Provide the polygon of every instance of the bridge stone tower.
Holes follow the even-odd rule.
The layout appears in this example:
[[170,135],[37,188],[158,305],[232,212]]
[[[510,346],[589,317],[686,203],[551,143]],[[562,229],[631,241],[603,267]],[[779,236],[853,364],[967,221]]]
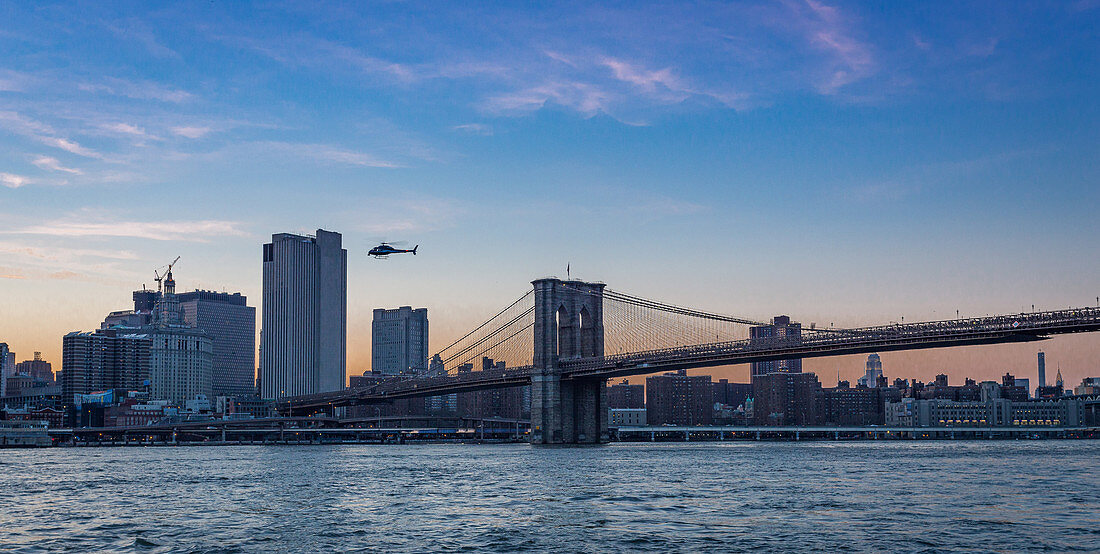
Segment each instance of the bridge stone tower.
[[602,443],[608,441],[606,379],[564,379],[558,362],[570,359],[604,355],[603,298],[604,284],[549,278],[534,281],[534,373],[532,377],[531,408],[532,444]]

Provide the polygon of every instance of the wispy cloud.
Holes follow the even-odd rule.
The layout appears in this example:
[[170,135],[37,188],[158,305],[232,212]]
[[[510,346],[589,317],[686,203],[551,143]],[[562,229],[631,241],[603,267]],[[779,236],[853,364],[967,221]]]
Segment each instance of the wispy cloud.
[[483,105],[488,112],[505,115],[528,113],[541,108],[551,102],[577,111],[587,116],[591,116],[601,112],[606,112],[614,94],[596,85],[581,81],[553,81],[513,92],[501,94],[488,98]]
[[11,230],[11,233],[65,237],[120,237],[170,241],[206,242],[215,237],[234,236],[249,236],[242,230],[240,222],[212,220],[142,221],[88,221],[56,220],[48,223]]
[[59,160],[55,158],[47,156],[38,156],[31,162],[36,166],[45,170],[63,172],[75,175],[81,175],[84,173],[81,170],[74,168],[63,166]]
[[211,127],[195,126],[178,126],[170,128],[173,134],[187,138],[194,139],[198,139],[204,137],[212,131]]
[[54,131],[50,126],[14,112],[8,111],[0,111],[0,123],[4,123],[6,128],[17,134],[25,136],[46,145],[85,157],[103,160],[105,156],[94,150],[83,146],[73,140],[55,135]]
[[810,44],[829,55],[828,60],[824,67],[825,73],[818,80],[816,85],[819,92],[832,95],[844,87],[870,75],[875,68],[875,61],[869,46],[853,37],[851,25],[845,15],[837,8],[816,0],[805,0],[804,7],[792,4],[792,10],[796,15],[795,21],[797,26],[801,28]]
[[324,163],[332,163],[366,167],[385,168],[399,168],[404,166],[399,163],[379,158],[371,154],[326,144],[296,143],[269,141],[253,143],[255,145],[268,152],[294,156]]
[[135,125],[120,122],[101,124],[102,129],[111,133],[149,140],[161,140],[160,137],[150,134],[144,129]]
[[0,185],[10,188],[18,188],[31,183],[34,182],[31,178],[24,176],[8,173],[0,173]]
[[77,85],[79,89],[86,92],[107,94],[141,100],[153,100],[171,103],[183,103],[196,98],[192,93],[151,81],[133,81],[111,77],[107,77],[98,82],[88,82]]
[[469,124],[464,124],[453,126],[451,129],[459,132],[476,135],[489,136],[493,135],[493,129],[491,126],[477,123],[471,123]]

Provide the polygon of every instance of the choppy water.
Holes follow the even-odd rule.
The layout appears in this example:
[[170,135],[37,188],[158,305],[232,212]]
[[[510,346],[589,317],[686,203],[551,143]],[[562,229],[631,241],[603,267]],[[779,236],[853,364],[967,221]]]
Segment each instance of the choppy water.
[[1100,441],[945,442],[619,444],[592,448],[534,448],[523,445],[296,446],[54,449],[33,451],[0,451],[0,550],[227,551],[533,551],[864,550],[925,551],[1100,550]]

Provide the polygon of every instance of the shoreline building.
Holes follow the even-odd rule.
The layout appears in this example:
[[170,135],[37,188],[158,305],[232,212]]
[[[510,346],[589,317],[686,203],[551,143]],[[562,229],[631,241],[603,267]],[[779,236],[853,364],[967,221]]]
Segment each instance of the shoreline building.
[[69,418],[77,397],[95,392],[115,389],[140,390],[148,383],[150,376],[151,337],[137,329],[114,328],[85,332],[70,332],[63,337],[61,388],[63,409]]
[[256,317],[256,308],[247,305],[247,298],[239,293],[223,293],[201,290],[177,294],[184,324],[207,332],[212,343],[212,374],[211,397],[224,396],[251,396],[256,394],[256,335],[255,331]]
[[7,343],[0,342],[0,397],[7,396],[6,383],[8,377],[8,373],[6,365],[6,361],[9,357],[10,353],[9,347]]
[[270,243],[263,244],[263,292],[260,375],[263,399],[272,399],[344,389],[346,379],[346,345],[347,251],[341,247],[342,234],[318,229],[313,237],[284,233],[274,234]]
[[409,305],[394,309],[377,309],[373,310],[372,333],[372,371],[380,375],[419,374],[428,371],[428,321],[426,308],[413,309]]

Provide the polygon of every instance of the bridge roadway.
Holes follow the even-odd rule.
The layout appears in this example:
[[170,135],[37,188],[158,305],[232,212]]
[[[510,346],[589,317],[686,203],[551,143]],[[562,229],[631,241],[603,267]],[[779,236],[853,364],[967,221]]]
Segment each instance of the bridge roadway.
[[[1033,341],[1042,340],[1058,334],[1100,331],[1100,308],[1077,308],[1064,310],[953,320],[889,325],[841,330],[803,330],[803,337],[757,339],[705,344],[596,357],[558,360],[562,379],[607,378],[784,359],[822,357],[877,352]],[[432,377],[390,379],[369,388],[353,389],[287,398],[278,408],[284,413],[305,414],[329,411],[334,407],[389,402],[399,399],[440,395],[484,389],[527,385],[536,371],[532,366],[523,366]]]

